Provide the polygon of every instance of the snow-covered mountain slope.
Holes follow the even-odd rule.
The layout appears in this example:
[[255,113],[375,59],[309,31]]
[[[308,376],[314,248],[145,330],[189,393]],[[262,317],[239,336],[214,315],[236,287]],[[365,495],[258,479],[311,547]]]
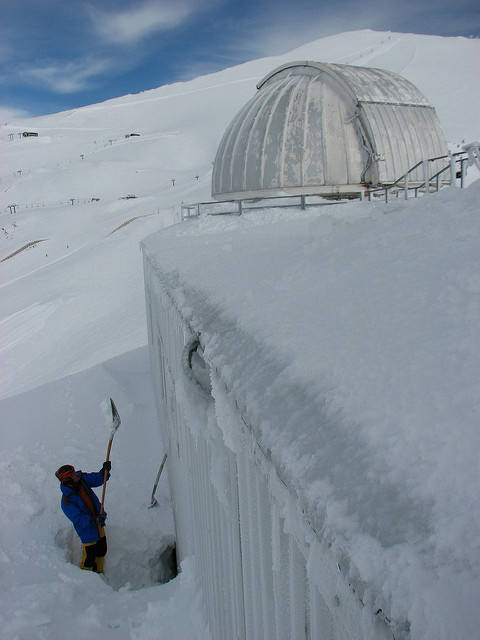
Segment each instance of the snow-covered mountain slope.
[[[5,595],[0,606],[1,623],[9,637],[56,637],[51,629],[73,628],[68,624],[73,618],[80,639],[95,631],[105,637],[147,639],[165,615],[183,610],[184,625],[168,627],[170,638],[191,638],[191,628],[202,628],[194,605],[189,619],[184,613],[193,599],[188,580],[167,593],[158,587],[119,594],[65,562],[65,553],[53,540],[66,526],[59,507],[54,469],[67,461],[92,471],[102,461],[105,433],[98,434],[99,400],[113,394],[125,419],[113,453],[114,469],[109,509],[112,535],[111,559],[125,551],[123,563],[128,565],[133,532],[144,531],[148,548],[173,531],[166,508],[146,514],[139,495],[147,495],[163,452],[155,441],[153,399],[146,372],[146,331],[140,239],[178,220],[180,202],[209,199],[211,166],[220,137],[231,118],[254,93],[257,81],[282,62],[303,59],[376,66],[403,74],[423,91],[435,107],[451,147],[480,137],[478,67],[480,40],[376,32],[365,30],[323,38],[280,56],[253,61],[218,73],[62,113],[4,124],[0,129],[0,351],[2,359],[0,397],[3,478],[0,501],[6,520],[0,538],[1,585]],[[39,131],[39,138],[20,138],[17,134],[25,130]],[[138,492],[133,499],[129,488],[134,483]],[[7,207],[17,204],[15,215]],[[146,476],[138,481],[139,468]]]
[[[31,241],[46,240],[2,264],[3,317],[15,327],[15,347],[4,331],[8,377],[2,384],[0,397],[85,368],[145,342],[145,336],[140,287],[136,288],[135,319],[118,315],[117,309],[127,307],[131,289],[123,285],[124,278],[141,278],[136,241],[158,227],[172,222],[180,201],[193,201],[210,197],[211,162],[226,125],[243,104],[254,94],[256,82],[277,65],[296,58],[374,65],[400,72],[415,83],[436,106],[450,145],[480,137],[480,125],[477,118],[479,40],[361,31],[321,39],[282,56],[254,61],[185,83],[180,83],[70,111],[6,125],[0,129],[0,152],[5,161],[0,165],[1,260]],[[69,356],[48,367],[43,354],[50,352],[51,338],[48,334],[52,323],[44,320],[51,313],[70,314],[83,323],[78,310],[86,304],[91,292],[86,289],[69,296],[59,295],[69,269],[79,272],[79,264],[87,265],[94,260],[99,290],[103,278],[113,295],[99,295],[89,314],[95,325],[118,327],[102,345],[85,350],[85,335],[74,321],[66,332],[55,330],[54,342],[69,340]],[[30,283],[41,281],[46,288],[41,294],[41,310],[31,300]],[[38,138],[18,138],[16,133],[30,129],[40,132]],[[108,233],[132,218],[147,215],[127,226],[109,238]],[[10,216],[6,205],[17,204],[17,215]],[[131,133],[141,133],[139,137],[124,137]],[[138,199],[119,199],[130,194]],[[124,269],[128,276],[117,273],[117,269]],[[28,373],[22,365],[28,359]]]

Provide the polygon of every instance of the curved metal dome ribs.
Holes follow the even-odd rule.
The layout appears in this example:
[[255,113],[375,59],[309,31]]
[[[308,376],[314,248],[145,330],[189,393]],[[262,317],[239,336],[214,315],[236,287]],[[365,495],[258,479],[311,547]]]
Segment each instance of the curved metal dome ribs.
[[216,154],[212,179],[212,194],[216,199],[257,197],[263,195],[314,193],[338,193],[371,185],[390,184],[420,160],[447,154],[447,146],[434,109],[422,93],[411,83],[397,74],[384,70],[307,61],[301,61],[282,65],[265,76],[257,85],[258,92],[236,115],[225,132]]

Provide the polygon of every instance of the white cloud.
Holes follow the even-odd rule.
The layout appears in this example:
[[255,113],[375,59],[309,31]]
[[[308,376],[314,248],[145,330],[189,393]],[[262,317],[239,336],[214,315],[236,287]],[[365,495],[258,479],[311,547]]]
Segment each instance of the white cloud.
[[27,111],[20,109],[10,107],[6,106],[0,105],[0,123],[5,123],[20,119],[26,118],[30,115]]
[[35,85],[43,85],[58,93],[74,93],[82,90],[86,88],[90,85],[93,78],[103,74],[111,68],[112,64],[110,61],[99,59],[86,59],[84,60],[65,63],[53,63],[37,67],[25,68],[19,71],[19,75],[21,79]]
[[115,44],[132,44],[155,32],[169,30],[178,26],[197,10],[194,5],[183,0],[169,1],[160,3],[151,0],[138,6],[122,11],[104,11],[91,6],[88,10],[93,26],[100,37],[107,42]]

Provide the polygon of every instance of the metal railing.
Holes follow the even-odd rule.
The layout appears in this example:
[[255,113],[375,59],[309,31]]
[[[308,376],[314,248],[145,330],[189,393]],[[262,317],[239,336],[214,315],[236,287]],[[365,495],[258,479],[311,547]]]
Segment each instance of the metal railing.
[[[442,186],[449,186],[455,184],[460,181],[459,187],[463,188],[465,183],[466,172],[465,168],[470,159],[470,155],[468,151],[461,151],[455,153],[422,160],[418,162],[392,184],[379,187],[367,190],[367,196],[369,201],[377,195],[385,198],[385,201],[388,202],[390,194],[394,193],[397,198],[402,191],[405,199],[408,199],[410,190],[414,192],[414,197],[417,198],[419,192],[425,193],[438,192]],[[441,160],[448,160],[447,164],[441,169],[432,175],[430,175],[430,163],[436,162]],[[410,174],[417,170],[421,165],[423,169],[423,180],[410,183],[409,178]],[[448,173],[450,174],[449,179],[442,181],[440,177]],[[456,168],[459,164],[459,170]]]
[[[459,185],[462,189],[465,185],[466,169],[467,163],[480,165],[480,149],[477,142],[467,146],[461,151],[419,161],[404,174],[391,184],[371,188],[366,185],[363,189],[349,192],[322,194],[306,194],[257,197],[220,201],[208,201],[189,204],[181,203],[181,220],[206,215],[242,215],[245,211],[259,210],[274,207],[286,208],[291,207],[305,209],[312,206],[323,206],[340,203],[355,198],[362,200],[367,197],[370,202],[373,198],[384,197],[387,203],[392,193],[398,198],[402,192],[407,200],[411,191],[416,199],[419,193],[426,194],[438,191],[444,186]],[[430,176],[431,163],[446,160],[445,166]],[[423,179],[412,181],[409,176],[419,168],[423,167]]]
[[248,198],[236,200],[214,201],[208,201],[190,204],[181,204],[181,216],[182,220],[202,215],[241,215],[245,212],[254,210],[258,210],[275,207],[288,208],[299,208],[303,209],[314,206],[326,206],[350,199],[357,198],[361,198],[361,192],[357,192],[333,194],[312,194],[290,195]]

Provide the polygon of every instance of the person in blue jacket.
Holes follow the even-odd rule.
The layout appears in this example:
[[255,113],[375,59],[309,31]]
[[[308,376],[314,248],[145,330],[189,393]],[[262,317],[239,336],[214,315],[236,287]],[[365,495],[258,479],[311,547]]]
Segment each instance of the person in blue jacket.
[[62,494],[61,507],[66,516],[70,519],[83,545],[82,561],[79,568],[103,573],[104,558],[107,551],[107,542],[104,527],[107,514],[104,510],[100,514],[101,503],[91,487],[97,487],[103,485],[105,474],[108,481],[110,476],[111,462],[107,460],[99,472],[87,473],[75,469],[72,465],[63,465],[54,473],[60,481],[60,487]]

